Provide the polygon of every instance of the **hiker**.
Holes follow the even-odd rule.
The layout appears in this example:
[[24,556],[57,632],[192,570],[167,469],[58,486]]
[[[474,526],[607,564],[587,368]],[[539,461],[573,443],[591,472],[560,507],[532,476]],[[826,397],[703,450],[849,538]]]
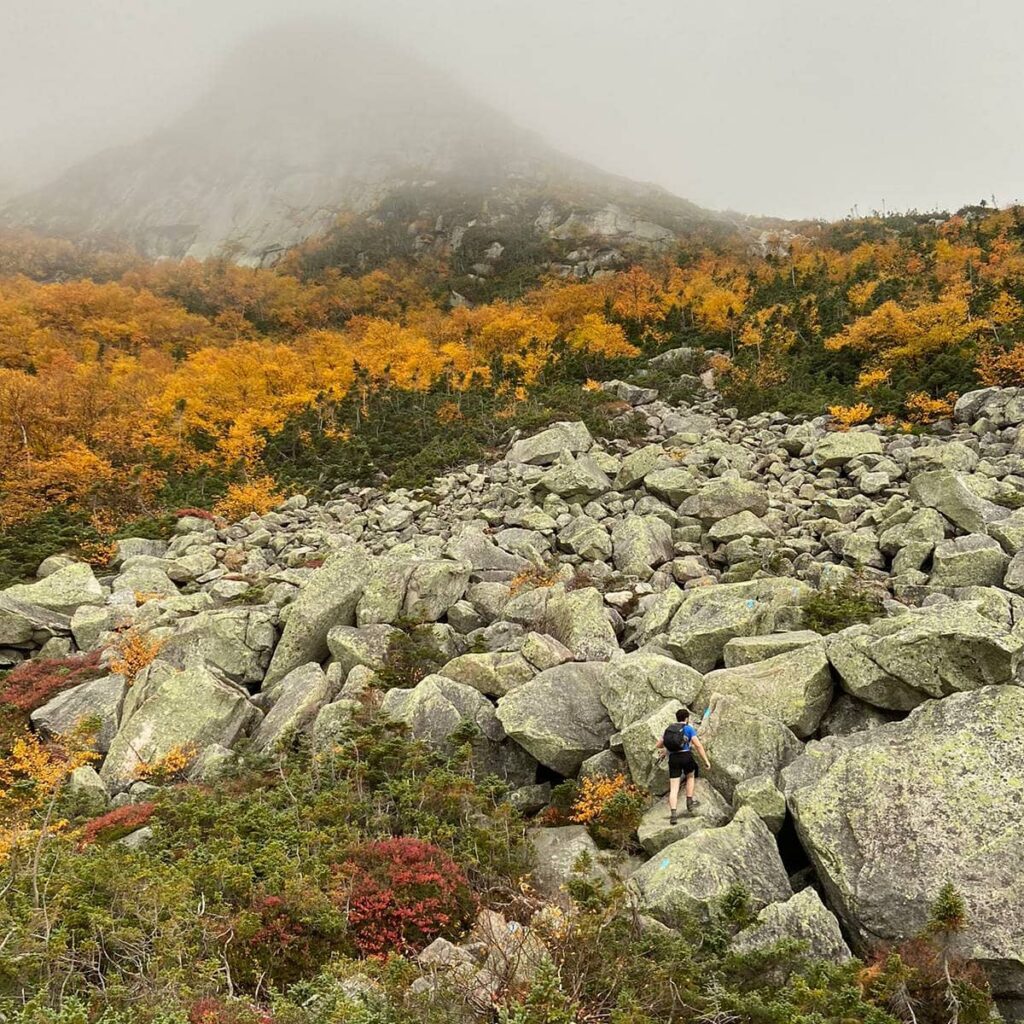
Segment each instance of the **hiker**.
[[689,722],[690,712],[684,708],[676,712],[676,722],[668,726],[663,736],[655,745],[660,760],[667,751],[670,783],[669,795],[670,823],[676,825],[678,797],[681,777],[686,777],[686,806],[688,814],[692,814],[694,807],[700,804],[694,797],[694,788],[699,769],[691,748],[695,748],[706,768],[710,770],[710,762],[703,746],[697,736],[697,731]]

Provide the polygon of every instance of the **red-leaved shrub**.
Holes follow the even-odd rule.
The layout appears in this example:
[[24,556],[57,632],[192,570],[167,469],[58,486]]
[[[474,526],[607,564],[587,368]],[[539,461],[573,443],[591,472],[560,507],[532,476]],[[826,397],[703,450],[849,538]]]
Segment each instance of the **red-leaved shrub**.
[[338,895],[347,901],[349,930],[358,949],[364,956],[381,956],[393,951],[404,953],[419,951],[440,935],[456,936],[470,924],[475,910],[475,901],[464,873],[446,853],[433,844],[411,837],[399,837],[360,844],[339,871],[348,884]]
[[209,510],[199,508],[187,507],[175,510],[174,515],[178,518],[197,518],[212,521],[216,521],[216,516]]
[[142,802],[137,804],[120,807],[90,820],[84,827],[79,843],[79,850],[98,841],[110,841],[128,834],[146,825],[152,817],[156,809],[155,802]]
[[227,1001],[216,997],[205,997],[194,1002],[188,1011],[188,1024],[272,1024],[273,1018],[269,1011],[251,1005],[240,1000]]
[[29,713],[44,705],[56,694],[104,674],[100,664],[101,651],[94,651],[89,653],[54,659],[39,658],[26,661],[15,667],[0,684],[0,702],[10,705],[22,712]]

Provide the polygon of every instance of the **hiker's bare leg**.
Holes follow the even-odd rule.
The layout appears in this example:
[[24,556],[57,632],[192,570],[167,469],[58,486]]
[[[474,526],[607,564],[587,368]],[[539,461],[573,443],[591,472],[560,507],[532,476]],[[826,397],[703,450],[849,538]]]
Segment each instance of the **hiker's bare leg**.
[[670,778],[670,787],[668,800],[670,811],[675,812],[677,808],[680,783],[680,778]]
[[692,799],[694,795],[696,774],[694,771],[686,775],[686,790],[685,790],[687,799]]

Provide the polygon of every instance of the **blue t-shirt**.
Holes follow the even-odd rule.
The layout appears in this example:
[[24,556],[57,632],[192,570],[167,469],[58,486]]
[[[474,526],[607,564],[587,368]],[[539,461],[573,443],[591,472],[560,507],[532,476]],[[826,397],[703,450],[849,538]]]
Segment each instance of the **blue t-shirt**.
[[669,731],[682,732],[683,745],[678,752],[690,752],[692,739],[696,737],[697,731],[691,724],[684,724],[681,730],[670,727],[666,731],[666,735]]

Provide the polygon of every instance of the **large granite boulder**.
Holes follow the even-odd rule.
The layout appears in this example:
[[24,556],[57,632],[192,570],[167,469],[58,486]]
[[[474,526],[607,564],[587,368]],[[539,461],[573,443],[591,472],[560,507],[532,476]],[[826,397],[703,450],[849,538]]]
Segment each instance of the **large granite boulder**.
[[950,882],[963,894],[967,911],[966,928],[953,939],[954,952],[982,963],[989,972],[995,993],[1020,997],[1024,994],[1024,834],[1021,824],[1024,787],[1024,687],[994,686],[923,704],[901,722],[809,745],[805,754],[783,772],[784,787],[799,836],[824,885],[829,904],[837,912],[860,951],[879,941],[897,941],[914,935],[926,925],[930,905],[944,884]]
[[733,940],[732,948],[740,953],[750,952],[786,940],[798,940],[806,944],[807,953],[811,956],[836,962],[843,962],[851,958],[851,953],[843,937],[836,917],[824,904],[816,891],[808,886],[784,902],[770,904],[759,913],[755,922],[739,933]]
[[294,669],[311,661],[322,662],[328,655],[327,636],[332,626],[339,625],[352,625],[368,568],[368,558],[362,547],[352,546],[334,552],[302,587],[295,601],[289,608],[283,631],[266,674],[266,683],[278,681]]
[[671,527],[664,521],[656,516],[630,515],[616,520],[612,529],[613,561],[616,568],[623,573],[645,579],[650,577],[654,569],[672,559],[674,552]]
[[332,689],[319,663],[312,662],[295,669],[277,683],[273,691],[274,703],[253,735],[253,748],[260,753],[271,753],[282,744],[291,740],[313,722],[319,711],[332,699]]
[[559,422],[533,436],[521,439],[512,445],[506,456],[507,462],[523,463],[534,465],[549,465],[557,461],[562,452],[579,453],[588,451],[593,445],[593,439],[583,422]]
[[9,596],[9,591],[2,591],[0,595],[0,646],[23,647],[40,646],[52,637],[66,635],[70,632],[70,619],[67,615],[21,601]]
[[824,641],[801,647],[752,664],[714,671],[705,676],[703,693],[706,705],[713,693],[725,694],[736,698],[748,709],[780,721],[801,738],[811,737],[831,702],[833,684]]
[[607,747],[614,728],[601,699],[605,668],[603,664],[567,663],[544,671],[498,699],[497,716],[506,733],[538,761],[565,776],[575,776],[583,761]]
[[501,697],[516,687],[530,680],[536,673],[536,669],[521,653],[513,651],[470,653],[456,657],[437,670],[438,674],[465,684],[490,697]]
[[612,489],[611,481],[596,460],[586,455],[576,458],[566,453],[561,456],[558,462],[545,472],[538,480],[536,486],[541,490],[568,500],[585,500],[599,497]]
[[180,620],[174,634],[166,641],[165,652],[182,651],[185,658],[198,658],[233,681],[245,684],[258,684],[266,675],[277,640],[277,610],[270,606],[243,606],[205,611]]
[[533,880],[538,891],[549,898],[556,899],[563,895],[567,884],[574,878],[584,878],[606,888],[611,885],[612,877],[602,862],[601,853],[584,825],[570,825],[561,827],[533,829],[527,834],[534,852]]
[[579,661],[601,661],[611,659],[619,650],[615,632],[605,608],[603,597],[596,588],[590,587],[568,591],[560,584],[546,591],[543,620],[545,631],[566,646]]
[[380,671],[384,666],[393,642],[402,635],[400,630],[387,624],[375,624],[362,627],[342,625],[332,627],[327,635],[327,645],[334,663],[338,665],[339,674],[343,680],[356,665],[364,665],[375,671]]
[[667,792],[669,787],[667,761],[655,748],[657,741],[661,739],[666,728],[676,720],[676,714],[682,706],[677,700],[668,700],[621,731],[621,742],[632,779],[636,785],[658,795]]
[[205,747],[216,744],[229,748],[260,721],[261,715],[240,686],[227,680],[200,662],[189,664],[180,670],[159,658],[137,676],[125,699],[119,728],[111,743],[100,772],[101,777],[112,792],[124,789],[131,783],[140,764],[157,762],[176,748],[187,749],[199,754]]
[[732,816],[732,808],[717,791],[704,778],[697,778],[694,793],[697,803],[690,814],[685,811],[685,795],[681,789],[679,801],[680,814],[675,825],[671,823],[667,800],[660,799],[644,813],[637,830],[637,837],[644,851],[651,857],[666,846],[685,838],[698,830],[718,827],[727,823]]
[[685,593],[669,624],[667,635],[658,639],[659,643],[680,660],[705,673],[714,669],[722,659],[725,644],[735,637],[774,633],[781,630],[798,628],[802,623],[802,604],[811,596],[812,590],[802,581],[780,576],[698,588]]
[[574,518],[558,532],[558,545],[562,550],[575,554],[588,561],[607,561],[612,556],[612,539],[604,525],[590,516],[582,515]]
[[741,700],[725,694],[713,694],[706,714],[699,730],[699,736],[709,756],[711,768],[708,772],[709,781],[729,800],[733,799],[737,785],[746,779],[767,776],[774,781],[778,779],[780,771],[802,752],[802,744],[790,729],[777,720],[747,708]]
[[881,708],[898,711],[911,709],[927,699],[1015,680],[1024,650],[1024,637],[978,612],[973,603],[949,601],[937,606],[914,610],[865,625],[856,625],[827,638],[827,654],[845,689],[855,697]]
[[97,580],[90,565],[83,562],[74,562],[33,583],[13,585],[3,592],[8,599],[70,616],[79,605],[99,605],[104,602],[107,591]]
[[697,492],[684,500],[679,508],[681,514],[697,517],[708,525],[727,519],[745,511],[752,513],[756,517],[763,517],[768,510],[769,504],[767,491],[763,485],[749,480],[721,478],[704,483]]
[[621,730],[672,699],[682,706],[691,706],[700,692],[704,677],[695,670],[661,654],[645,651],[637,651],[618,658],[608,664],[603,680],[601,697],[616,728]]
[[492,538],[486,535],[480,528],[470,526],[464,528],[449,540],[444,550],[448,558],[467,565],[475,572],[497,571],[518,572],[528,568],[531,564],[530,560],[500,548]]
[[840,467],[854,459],[866,455],[881,455],[884,451],[881,437],[875,433],[864,431],[850,431],[848,432],[834,432],[827,435],[814,446],[811,458],[818,465],[824,468]]
[[30,717],[33,728],[45,736],[56,736],[72,732],[78,726],[90,721],[97,726],[92,745],[99,753],[106,753],[116,732],[126,689],[124,678],[119,675],[109,675],[98,679],[90,680],[57,694],[45,704],[31,713]]
[[740,810],[732,822],[719,828],[701,829],[663,849],[633,873],[627,885],[639,910],[673,928],[694,919],[710,923],[720,906],[722,898],[735,886],[743,886],[749,895],[749,904],[754,913],[769,905],[791,899],[792,890],[772,834],[754,812],[746,808]]
[[938,542],[934,548],[932,570],[929,582],[932,586],[953,588],[970,586],[997,587],[1002,584],[1009,560],[996,540],[981,534],[970,534],[965,536]]
[[918,474],[910,483],[909,496],[919,504],[934,509],[967,533],[985,533],[988,525],[1009,516],[1010,510],[978,496],[967,484],[967,477],[946,468]]

